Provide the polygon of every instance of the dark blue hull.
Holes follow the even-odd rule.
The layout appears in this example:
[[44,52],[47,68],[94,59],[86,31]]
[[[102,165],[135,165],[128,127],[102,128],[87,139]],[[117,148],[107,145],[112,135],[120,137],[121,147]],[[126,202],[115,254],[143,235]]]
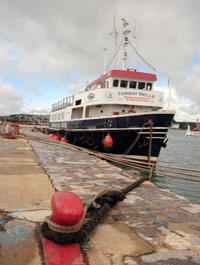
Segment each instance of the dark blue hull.
[[117,155],[128,155],[134,159],[148,161],[151,155],[151,162],[156,162],[157,158],[159,155],[161,147],[165,146],[166,136],[174,115],[173,113],[160,113],[156,112],[156,113],[121,116],[113,116],[109,118],[90,119],[82,120],[69,121],[49,124],[49,132],[53,132],[58,134],[61,136],[66,136],[69,141],[69,143],[101,152],[105,152],[104,145],[104,140],[109,131],[109,133],[113,140],[113,147],[110,152]]

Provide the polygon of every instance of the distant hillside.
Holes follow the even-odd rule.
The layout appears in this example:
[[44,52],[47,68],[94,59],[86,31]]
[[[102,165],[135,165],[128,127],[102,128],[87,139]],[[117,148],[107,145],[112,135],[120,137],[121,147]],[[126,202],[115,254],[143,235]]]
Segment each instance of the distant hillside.
[[24,114],[12,114],[14,115],[6,116],[0,116],[0,121],[4,121],[6,120],[8,122],[13,122],[23,124],[36,124],[34,125],[41,124],[47,124],[49,121],[49,115],[42,115]]
[[189,127],[187,126],[190,125],[190,128],[193,129],[196,127],[196,122],[178,122],[174,121],[173,124],[179,124],[179,129],[181,129],[185,130]]

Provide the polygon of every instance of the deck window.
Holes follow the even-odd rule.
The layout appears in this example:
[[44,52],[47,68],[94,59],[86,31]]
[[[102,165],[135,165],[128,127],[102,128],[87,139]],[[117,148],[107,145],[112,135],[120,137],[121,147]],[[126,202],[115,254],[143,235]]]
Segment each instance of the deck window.
[[129,88],[136,88],[137,84],[137,82],[135,81],[130,81],[129,86]]
[[120,87],[126,88],[128,84],[128,81],[126,80],[121,80],[120,85]]
[[147,83],[147,90],[152,90],[152,83]]
[[145,82],[139,82],[138,87],[138,89],[144,89],[145,87]]
[[81,98],[80,100],[76,100],[75,105],[81,105]]
[[115,79],[113,81],[113,85],[114,87],[118,87],[119,83],[119,80]]

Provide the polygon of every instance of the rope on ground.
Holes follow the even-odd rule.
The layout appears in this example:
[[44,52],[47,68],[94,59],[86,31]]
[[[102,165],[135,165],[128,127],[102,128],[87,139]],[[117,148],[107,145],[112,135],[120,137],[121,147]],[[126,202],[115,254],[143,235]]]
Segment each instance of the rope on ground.
[[96,199],[102,196],[108,192],[108,190],[104,190],[100,192],[95,196],[88,202],[87,203],[84,208],[84,213],[82,218],[76,225],[70,226],[66,226],[57,224],[52,221],[50,216],[45,217],[45,221],[48,225],[50,229],[56,232],[63,233],[73,233],[79,231],[80,229],[83,225],[85,218],[86,215],[89,207],[91,207],[94,203]]
[[52,230],[49,226],[47,222],[46,222],[41,226],[41,230],[42,234],[45,238],[54,242],[58,244],[71,244],[79,242],[85,242],[89,239],[89,234],[94,228],[105,216],[110,209],[112,207],[116,205],[118,201],[122,201],[126,198],[125,195],[133,189],[137,187],[146,180],[149,178],[145,176],[146,177],[141,177],[123,189],[121,190],[111,190],[107,191],[103,191],[103,196],[102,194],[99,198],[99,194],[92,199],[92,201],[101,206],[99,208],[95,208],[90,200],[88,204],[87,213],[85,219],[85,221],[87,217],[88,221],[82,225],[79,231],[69,233],[59,232]]

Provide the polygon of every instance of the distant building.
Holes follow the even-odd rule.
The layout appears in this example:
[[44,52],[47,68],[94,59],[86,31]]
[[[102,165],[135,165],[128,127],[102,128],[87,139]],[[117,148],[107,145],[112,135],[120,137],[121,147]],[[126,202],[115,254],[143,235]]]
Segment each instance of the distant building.
[[171,128],[174,129],[179,129],[180,127],[179,123],[174,123],[176,124],[172,124]]

